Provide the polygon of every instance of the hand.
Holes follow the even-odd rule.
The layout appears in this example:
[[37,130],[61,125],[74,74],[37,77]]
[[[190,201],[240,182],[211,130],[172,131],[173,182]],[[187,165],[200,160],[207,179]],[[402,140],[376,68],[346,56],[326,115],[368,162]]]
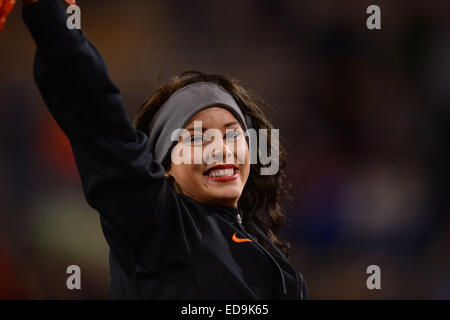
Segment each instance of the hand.
[[[14,7],[16,3],[16,0],[0,0],[0,31],[2,30],[7,17],[10,13]],[[23,4],[26,5],[36,2],[38,2],[38,0],[22,0]],[[73,0],[66,0],[64,1],[70,5],[75,5],[77,1]]]

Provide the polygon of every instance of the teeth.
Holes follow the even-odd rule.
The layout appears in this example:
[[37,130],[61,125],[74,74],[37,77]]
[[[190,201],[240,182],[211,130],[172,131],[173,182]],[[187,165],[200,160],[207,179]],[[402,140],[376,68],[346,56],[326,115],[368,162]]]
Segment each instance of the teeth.
[[230,168],[231,169],[217,169],[210,171],[208,175],[211,177],[219,177],[232,176],[234,173],[234,169]]

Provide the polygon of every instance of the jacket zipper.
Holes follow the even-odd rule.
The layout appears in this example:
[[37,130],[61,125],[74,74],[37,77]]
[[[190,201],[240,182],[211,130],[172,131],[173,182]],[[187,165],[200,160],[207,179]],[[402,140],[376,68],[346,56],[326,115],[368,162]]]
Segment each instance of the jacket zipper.
[[279,272],[281,278],[282,284],[283,294],[287,296],[287,291],[285,278],[282,271],[281,267],[273,256],[268,250],[258,243],[256,239],[251,235],[247,233],[242,224],[242,217],[239,211],[239,209],[233,207],[233,211],[237,213],[232,217],[235,219],[239,226],[246,236],[253,240],[253,243],[269,256],[269,258],[273,261],[277,268]]
[[285,258],[283,254],[279,250],[270,240],[267,235],[265,235],[263,231],[258,228],[254,223],[250,223],[252,224],[249,224],[249,228],[253,230],[259,234],[281,257],[284,261],[286,261],[288,266],[293,270],[296,277],[297,297],[298,298],[302,300],[304,299],[303,294],[303,290],[304,282],[300,276],[299,273],[296,268],[292,267],[292,266]]

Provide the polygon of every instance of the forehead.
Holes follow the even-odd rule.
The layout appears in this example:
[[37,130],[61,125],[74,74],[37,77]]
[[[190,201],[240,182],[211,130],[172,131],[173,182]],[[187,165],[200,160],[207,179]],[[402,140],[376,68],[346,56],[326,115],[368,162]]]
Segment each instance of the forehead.
[[192,117],[187,124],[186,128],[194,125],[194,121],[202,121],[202,126],[206,128],[218,128],[223,126],[228,123],[235,121],[239,122],[233,114],[233,113],[223,107],[219,106],[211,106],[199,112]]

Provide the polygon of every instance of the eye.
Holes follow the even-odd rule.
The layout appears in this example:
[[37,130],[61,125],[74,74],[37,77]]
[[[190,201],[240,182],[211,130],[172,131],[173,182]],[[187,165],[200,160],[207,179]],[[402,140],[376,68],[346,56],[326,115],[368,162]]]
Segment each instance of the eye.
[[187,137],[186,137],[183,142],[188,143],[189,143],[195,146],[196,145],[201,145],[207,141],[206,137],[205,137],[202,135],[195,135]]
[[225,137],[228,140],[232,140],[240,136],[241,134],[241,132],[237,130],[233,130],[235,129],[231,130],[227,130]]
[[203,136],[197,135],[193,136],[191,136],[189,140],[188,138],[189,142],[202,142],[203,138]]

